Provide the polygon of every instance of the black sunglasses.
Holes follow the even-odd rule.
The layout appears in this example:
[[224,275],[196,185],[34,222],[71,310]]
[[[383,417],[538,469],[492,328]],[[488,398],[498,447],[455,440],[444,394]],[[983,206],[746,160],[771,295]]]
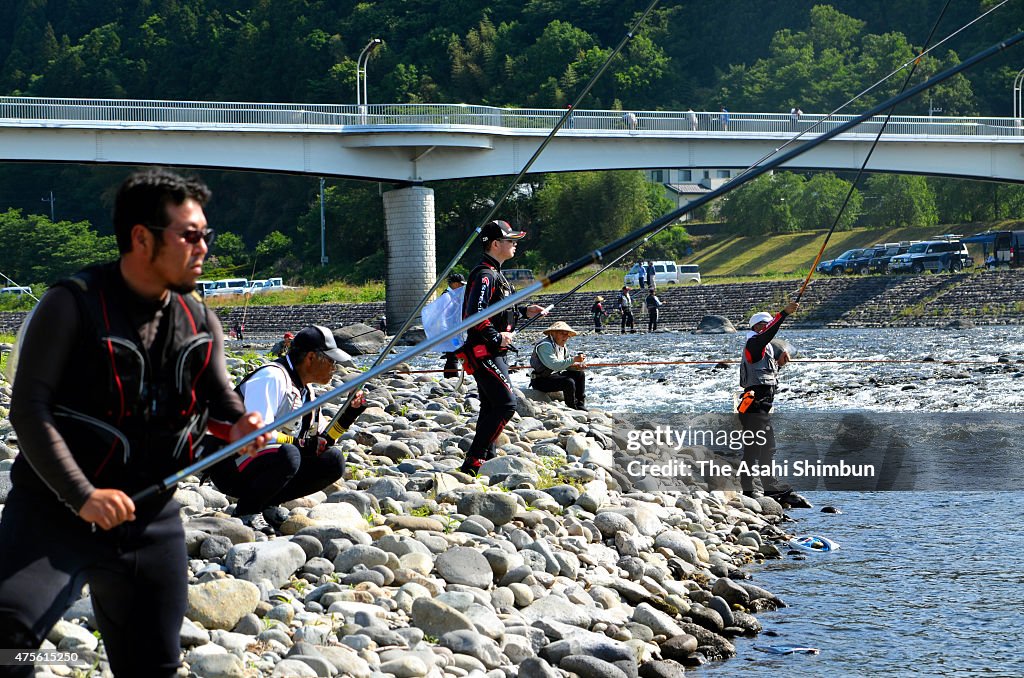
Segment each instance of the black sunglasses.
[[[202,231],[195,229],[189,229],[175,233],[187,243],[191,245],[196,245],[203,239],[209,248],[215,240],[215,230],[209,228]],[[149,226],[150,230],[159,231],[169,230],[171,227],[159,227]]]

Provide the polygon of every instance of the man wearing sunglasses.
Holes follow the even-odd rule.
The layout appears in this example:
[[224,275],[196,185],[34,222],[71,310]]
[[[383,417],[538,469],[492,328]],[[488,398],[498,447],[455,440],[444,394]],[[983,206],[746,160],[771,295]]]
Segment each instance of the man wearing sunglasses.
[[[512,308],[499,312],[468,330],[465,345],[456,353],[463,362],[466,373],[475,376],[480,400],[480,412],[474,437],[460,470],[475,477],[484,461],[495,456],[495,442],[514,413],[516,405],[516,395],[509,378],[505,356],[512,347],[515,327],[520,316],[533,316],[546,313],[545,309],[537,304],[519,308]],[[501,265],[515,255],[518,241],[527,234],[522,231],[515,231],[508,222],[496,220],[488,223],[481,229],[480,238],[484,251],[483,261],[470,273],[463,302],[463,315],[464,319],[513,294],[515,290],[502,273]]]
[[[156,168],[130,175],[117,192],[113,220],[120,256],[116,262],[90,267],[50,288],[30,317],[21,343],[10,414],[21,448],[10,473],[13,483],[0,522],[0,640],[5,648],[35,650],[88,582],[98,627],[114,674],[123,676],[174,676],[179,665],[180,629],[187,599],[187,556],[179,508],[170,490],[134,504],[130,496],[193,462],[198,441],[208,428],[233,441],[263,426],[260,415],[246,412],[226,377],[221,323],[193,291],[212,237],[202,208],[211,194],[202,183]],[[31,675],[33,666],[0,667],[4,675]]]
[[[269,445],[250,455],[226,459],[212,468],[211,477],[215,485],[226,494],[238,498],[234,514],[252,529],[269,532],[271,527],[266,518],[279,525],[285,514],[268,508],[322,490],[342,477],[344,470],[344,453],[323,435],[319,434],[319,410],[278,431]],[[260,413],[267,424],[282,418],[314,398],[310,384],[328,384],[331,380],[336,364],[350,360],[350,356],[337,347],[333,333],[326,327],[315,325],[301,330],[292,340],[288,353],[252,372],[237,387],[248,410]],[[365,398],[360,390],[341,417],[340,424],[346,428],[361,414],[365,406]],[[209,435],[206,442],[212,447],[220,447]]]

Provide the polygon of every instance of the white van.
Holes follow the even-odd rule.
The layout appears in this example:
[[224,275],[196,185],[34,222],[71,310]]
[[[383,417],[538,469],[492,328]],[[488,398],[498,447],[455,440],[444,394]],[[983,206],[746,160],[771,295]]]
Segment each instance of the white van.
[[0,294],[21,295],[31,295],[31,288],[27,286],[12,286],[0,288]]
[[249,280],[242,278],[234,278],[230,279],[222,279],[215,281],[211,285],[207,283],[205,291],[205,296],[228,295],[233,294],[240,295],[246,293],[249,288]]
[[699,269],[699,265],[692,264],[688,265],[679,265],[678,283],[701,283],[701,275]]
[[[653,263],[655,270],[655,285],[674,284],[679,282],[679,268],[674,261],[654,261]],[[635,264],[624,276],[624,284],[633,287],[638,287],[638,282],[639,264]]]
[[279,277],[274,278],[254,280],[250,281],[249,293],[258,293],[278,291],[284,290],[283,279]]

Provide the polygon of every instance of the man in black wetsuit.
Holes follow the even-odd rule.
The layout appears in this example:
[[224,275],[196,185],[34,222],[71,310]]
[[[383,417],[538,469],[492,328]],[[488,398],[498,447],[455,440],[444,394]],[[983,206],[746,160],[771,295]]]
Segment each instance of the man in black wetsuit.
[[[477,384],[481,404],[475,435],[460,470],[475,477],[482,463],[495,455],[495,441],[515,411],[516,396],[508,376],[508,368],[505,357],[512,344],[514,330],[519,316],[533,317],[546,311],[536,304],[523,308],[513,308],[501,311],[468,330],[466,343],[459,353],[464,362],[466,372],[473,375]],[[505,221],[496,220],[488,223],[481,229],[480,240],[484,249],[483,261],[469,273],[463,308],[464,319],[481,311],[514,293],[514,289],[501,272],[501,265],[515,254],[518,241],[527,234],[522,231],[516,231]]]
[[[178,504],[169,490],[135,504],[129,496],[189,464],[207,427],[234,441],[263,425],[259,414],[246,414],[226,375],[221,324],[193,291],[212,238],[202,207],[210,195],[204,184],[155,168],[131,175],[117,192],[113,223],[121,258],[112,263],[90,267],[49,289],[33,313],[21,346],[10,414],[21,447],[11,472],[13,484],[0,523],[0,648],[35,650],[88,582],[97,623],[115,676],[174,677],[180,664],[180,630],[187,600],[187,556]],[[0,666],[0,675],[29,676],[32,665]]]
[[[750,320],[750,326],[740,365],[740,384],[744,391],[738,407],[739,417],[743,430],[757,434],[760,441],[745,445],[743,461],[748,468],[753,465],[766,466],[772,464],[776,446],[770,415],[778,385],[779,370],[789,362],[789,354],[773,343],[784,319],[798,310],[799,304],[791,301],[776,315],[766,312],[755,313]],[[792,491],[791,487],[771,476],[761,476],[764,493],[778,500],[784,507],[801,508],[811,506],[805,499]],[[742,491],[749,496],[755,496],[752,474],[740,475]]]

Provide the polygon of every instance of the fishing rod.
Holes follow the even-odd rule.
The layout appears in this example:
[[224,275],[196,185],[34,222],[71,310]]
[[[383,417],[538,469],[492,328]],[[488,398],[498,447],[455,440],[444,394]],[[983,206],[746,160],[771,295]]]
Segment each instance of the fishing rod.
[[[652,0],[642,14],[633,24],[615,48],[556,122],[552,129],[519,172],[508,185],[504,192],[490,208],[486,215],[471,233],[457,252],[407,317],[403,324],[383,350],[373,365],[375,367],[388,357],[400,340],[416,320],[424,307],[430,300],[440,284],[449,274],[476,240],[485,225],[492,220],[501,206],[533,165],[584,98],[633,36],[660,0]],[[350,398],[339,410],[325,429],[325,434],[333,439],[337,439],[343,432],[340,425],[340,419],[351,403]]]
[[[742,177],[753,168],[770,158],[835,117],[839,112],[858,100],[909,66],[914,66],[900,91],[905,89],[922,58],[972,25],[1006,4],[1010,0],[1004,0],[1000,4],[993,7],[933,45],[924,49],[915,57],[905,62],[897,68],[815,122],[808,128],[799,132],[780,146],[757,160],[750,166],[742,171],[737,177]],[[548,310],[555,307],[601,274],[663,231],[666,225],[598,270],[578,285],[553,302]],[[948,0],[924,45],[930,42],[949,4]],[[852,191],[857,182],[855,181],[843,204],[836,219],[836,223],[852,195]],[[530,326],[539,316],[528,319],[519,329],[520,332]],[[824,246],[811,268],[812,272],[819,261],[824,250]],[[797,298],[798,302],[806,286],[806,281]],[[858,180],[863,172],[864,165],[857,176]],[[876,137],[875,146],[879,142]]]
[[298,420],[320,407],[358,389],[372,379],[394,370],[401,363],[421,355],[491,317],[523,301],[590,264],[600,262],[606,253],[616,251],[703,205],[725,194],[750,180],[800,156],[827,141],[862,124],[881,112],[918,94],[994,56],[1024,40],[1024,32],[1019,32],[936,75],[931,79],[881,103],[877,106],[795,149],[779,156],[751,172],[749,179],[734,179],[678,209],[586,255],[471,316],[433,338],[419,343],[402,354],[323,394],[277,420],[244,436],[134,495],[132,499],[137,502],[172,487],[185,477],[201,472],[238,453],[254,442],[282,425]]
[[[826,234],[818,253],[809,269],[807,276],[797,293],[795,301],[799,302],[802,298],[824,253],[824,251],[860,181],[871,158],[896,109],[895,105],[889,110],[876,135],[840,207],[830,228]],[[928,46],[951,1],[946,1],[924,44]],[[923,56],[923,52],[914,61],[900,90],[904,91],[912,79]]]
[[[891,72],[857,94],[826,115],[815,122],[806,129],[799,132],[779,147],[770,152],[754,163],[754,167],[787,147],[807,134],[809,134],[832,118],[840,111],[862,98],[870,92],[912,64],[916,65],[925,56],[998,9],[1007,4],[1011,0],[1004,0],[951,33],[935,44],[921,52],[916,56],[906,61]],[[744,170],[739,176],[745,174],[749,170]]]
[[[959,365],[996,365],[1000,363],[989,361],[968,361],[924,359],[823,359],[790,359],[788,363],[860,364],[933,364],[946,366]],[[630,361],[585,363],[585,369],[630,366],[675,366],[698,365],[726,365],[739,364],[743,361],[731,359],[707,360],[649,361]],[[396,372],[403,374],[421,374],[440,373],[446,370],[440,369],[406,370],[396,369]],[[530,369],[529,365],[508,366],[510,371],[516,371]]]

